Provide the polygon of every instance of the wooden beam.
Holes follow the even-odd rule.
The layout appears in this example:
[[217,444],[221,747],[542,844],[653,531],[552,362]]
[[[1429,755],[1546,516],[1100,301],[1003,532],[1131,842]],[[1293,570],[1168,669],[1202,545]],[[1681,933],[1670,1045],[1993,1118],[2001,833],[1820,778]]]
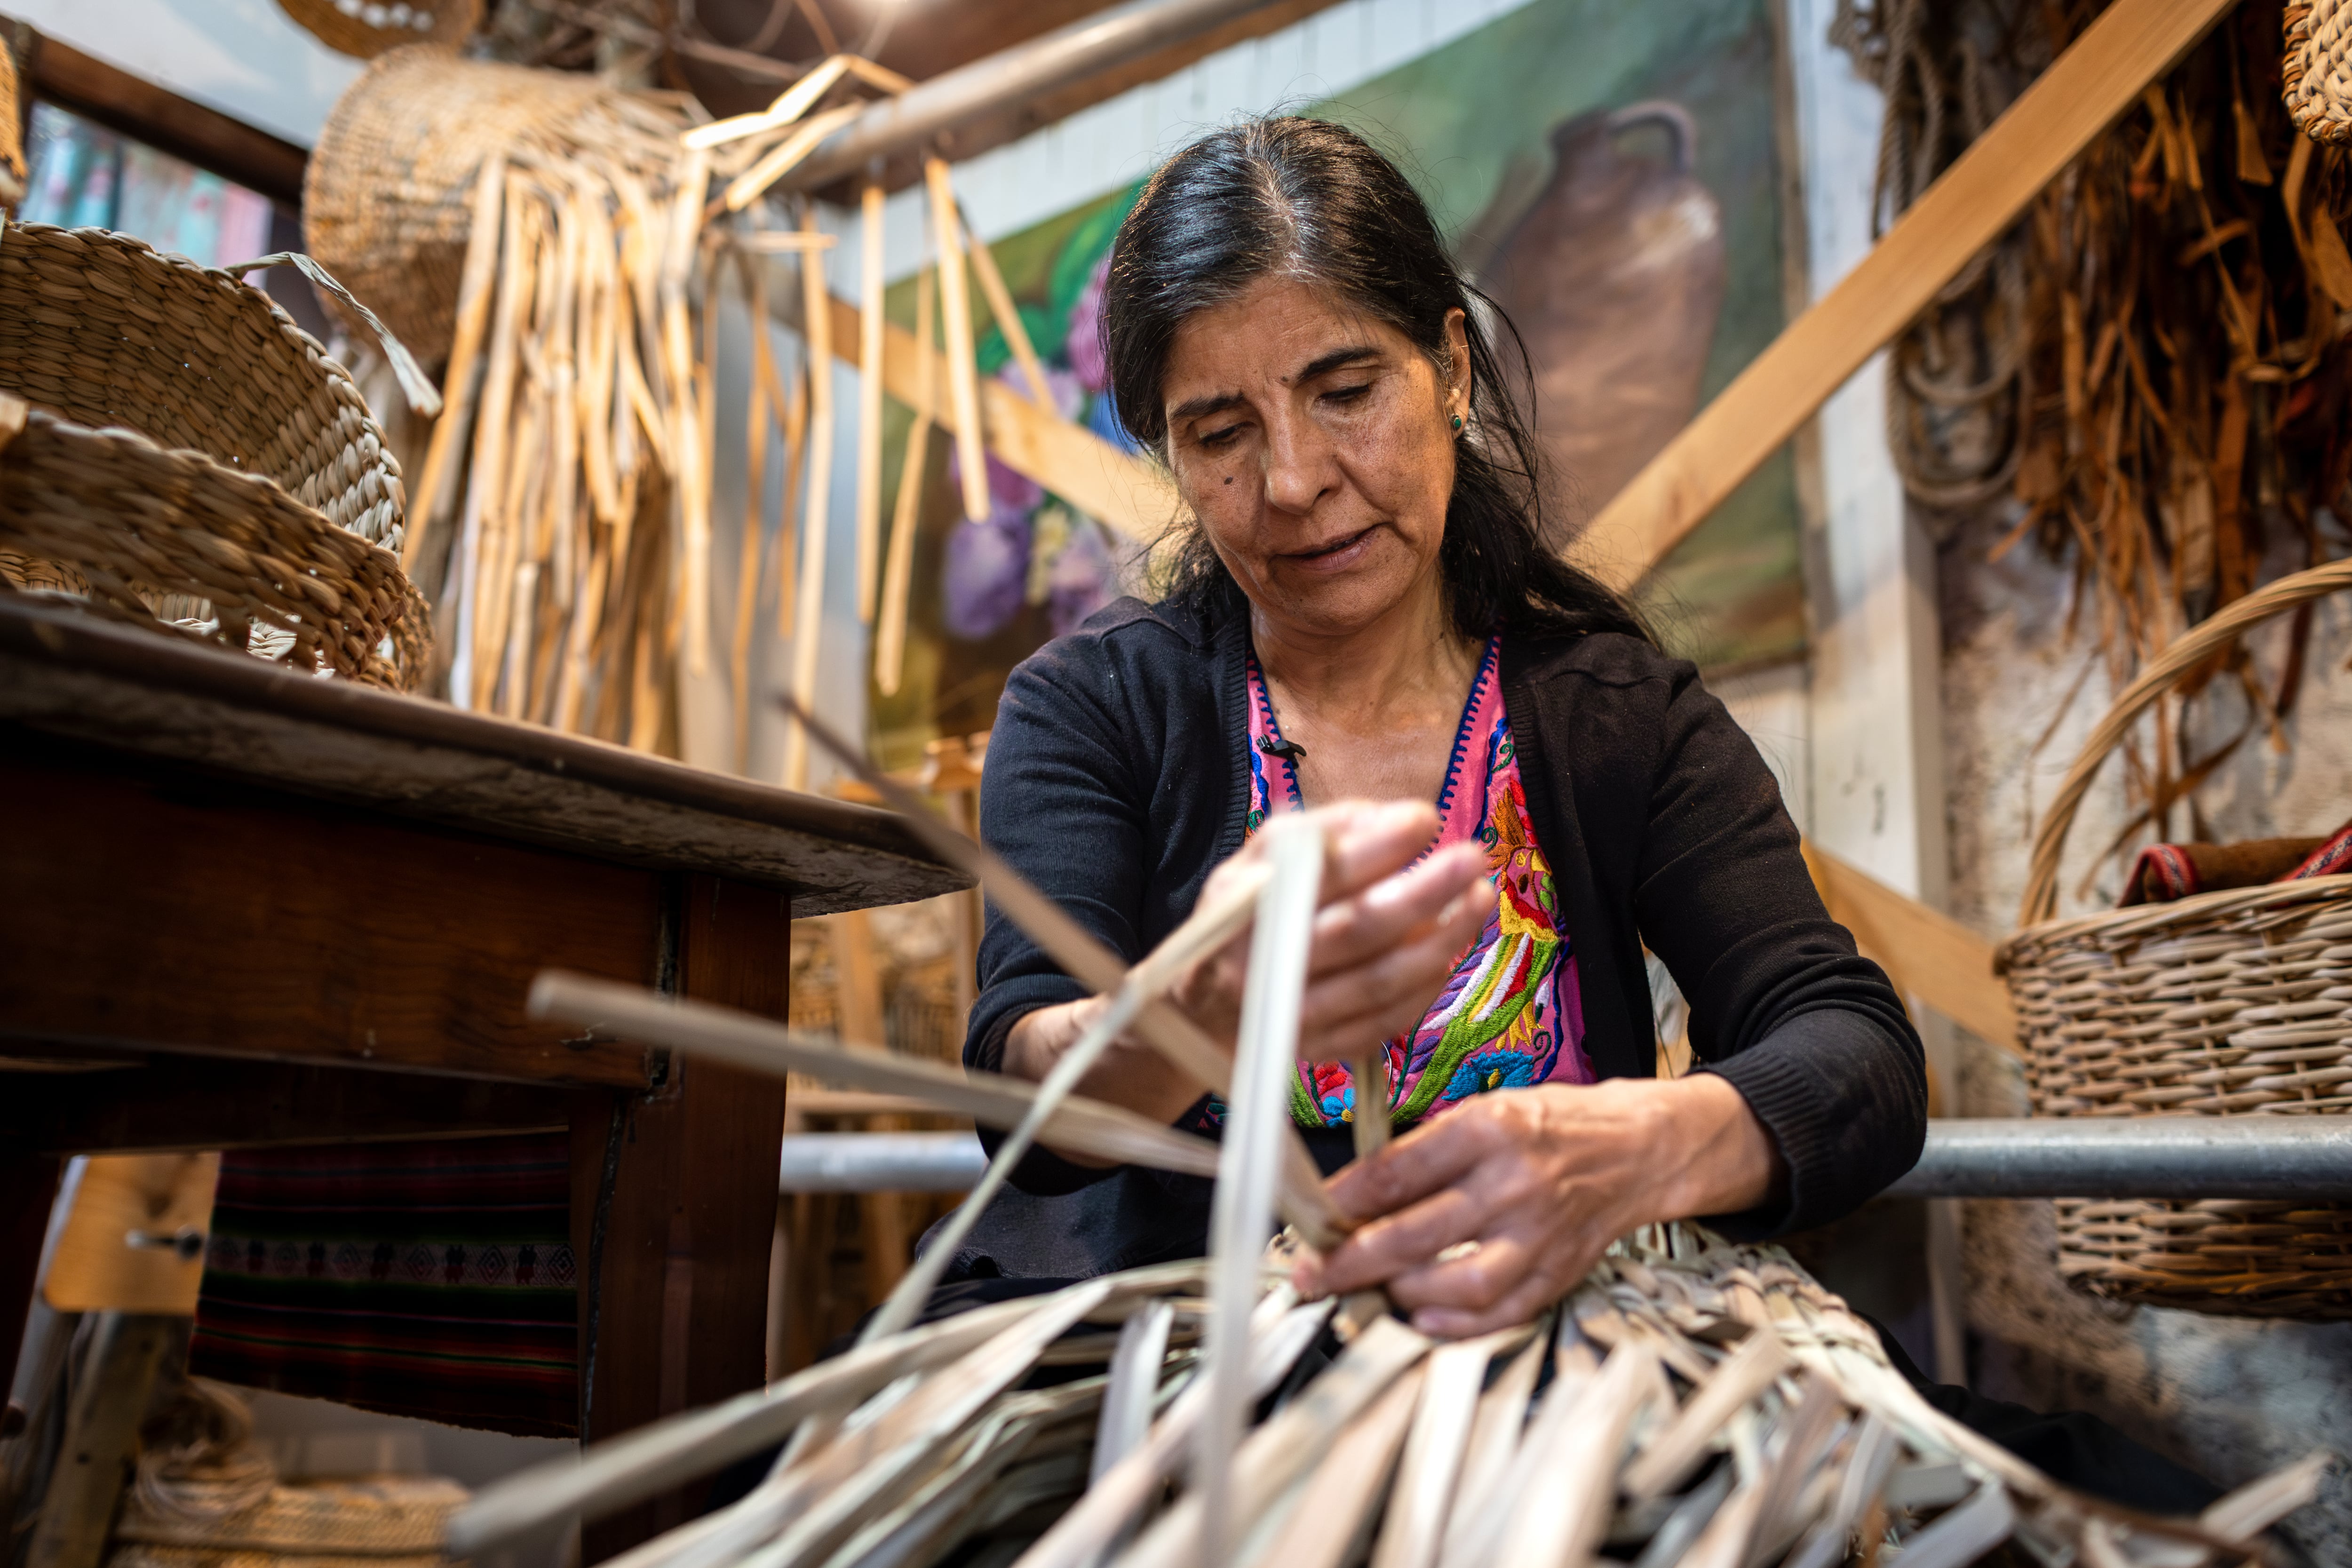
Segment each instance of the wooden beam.
[[[1013,390],[991,377],[979,386],[984,444],[997,458],[1087,514],[1134,539],[1151,541],[1174,519],[1178,503],[1173,490],[1160,471],[1143,458],[1123,452],[1084,427],[1048,414]],[[920,413],[919,352],[914,335],[892,323],[885,325],[883,355],[885,389],[893,397]],[[836,357],[855,363],[860,316],[856,306],[835,297],[832,336]],[[948,369],[946,358],[933,350],[932,416],[941,426],[952,426],[952,410],[947,405]]]
[[1983,247],[1996,239],[2055,176],[2201,37],[2235,0],[2117,0],[1948,169],[1843,281],[1796,320],[1604,508],[1580,539],[1577,551],[1591,570],[1621,590],[1638,583],[1800,427],[1865,361],[1903,330]]
[[299,209],[308,153],[304,149],[219,111],[190,100],[51,37],[35,34],[25,62],[25,76],[30,95],[252,189],[292,209]]
[[1852,931],[1862,952],[1885,969],[1897,989],[1972,1032],[2016,1055],[2023,1055],[2005,983],[1993,973],[1993,945],[1956,921],[1885,885],[1857,868],[1808,843],[1804,847],[1806,861],[1831,916]]

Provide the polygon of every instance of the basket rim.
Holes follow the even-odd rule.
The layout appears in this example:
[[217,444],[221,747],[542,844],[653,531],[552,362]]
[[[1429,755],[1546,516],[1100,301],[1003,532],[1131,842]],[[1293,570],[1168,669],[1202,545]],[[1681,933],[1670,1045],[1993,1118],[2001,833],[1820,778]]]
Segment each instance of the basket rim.
[[[0,229],[0,248],[27,240],[37,245],[55,244],[59,236],[85,244],[103,246],[146,258],[137,264],[182,268],[229,285],[241,295],[256,296],[268,310],[273,326],[298,353],[305,356],[328,384],[340,382],[348,387],[363,428],[374,435],[381,453],[379,464],[391,458],[391,446],[380,421],[352,372],[262,288],[246,282],[242,276],[217,266],[205,266],[179,252],[164,250],[138,236],[97,226],[70,226],[39,222],[11,221]],[[200,448],[164,447],[166,451],[194,450],[220,468],[230,467]],[[52,416],[79,429],[131,427],[81,426],[51,409]],[[404,527],[406,505],[396,497],[396,504]]]
[[2338,897],[2352,897],[2352,872],[2266,884],[2247,888],[2220,889],[2168,902],[2098,911],[2089,914],[2043,921],[2021,928],[2000,942],[1995,950],[1996,973],[2005,973],[2023,947],[2070,941],[2095,932],[2105,938],[2136,936],[2170,925]]
[[[233,484],[257,485],[278,492],[288,504],[306,514],[320,529],[346,539],[364,552],[382,552],[395,566],[399,566],[399,555],[383,545],[334,524],[320,509],[303,501],[268,474],[226,463],[200,447],[167,446],[144,432],[127,426],[91,426],[78,422],[43,404],[22,398],[30,416],[37,417],[70,437],[127,439],[153,449],[163,457],[194,458],[216,477]],[[5,461],[5,444],[0,444],[0,461]],[[13,394],[0,393],[0,400],[16,396]]]

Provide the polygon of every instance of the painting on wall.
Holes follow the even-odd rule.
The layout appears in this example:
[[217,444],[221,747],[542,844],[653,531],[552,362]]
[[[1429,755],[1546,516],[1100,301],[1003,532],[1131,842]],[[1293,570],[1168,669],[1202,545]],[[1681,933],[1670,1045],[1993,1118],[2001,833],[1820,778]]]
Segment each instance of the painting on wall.
[[[1529,4],[1406,65],[1301,111],[1348,122],[1395,159],[1425,196],[1463,267],[1511,319],[1530,356],[1538,431],[1551,462],[1550,528],[1565,541],[1780,331],[1785,321],[1781,171],[1776,151],[1776,46],[1769,0],[1693,0],[1677,6],[1626,6],[1611,0],[1530,0]],[[873,738],[892,765],[912,765],[930,738],[986,729],[1011,667],[1142,578],[1143,542],[1118,537],[1012,471],[992,463],[990,517],[964,520],[950,442],[935,441],[923,499],[904,676],[898,691],[872,695]],[[1646,603],[1670,647],[1717,671],[1794,657],[1804,647],[1799,517],[1792,466],[1785,452],[1748,481],[1653,574]],[[1123,446],[1095,332],[1108,249],[1137,188],[1090,200],[992,247],[1064,413]],[[982,314],[981,372],[1018,378],[1003,331]],[[892,290],[890,315],[913,324],[910,281]],[[910,419],[895,406],[888,444],[897,448]]]

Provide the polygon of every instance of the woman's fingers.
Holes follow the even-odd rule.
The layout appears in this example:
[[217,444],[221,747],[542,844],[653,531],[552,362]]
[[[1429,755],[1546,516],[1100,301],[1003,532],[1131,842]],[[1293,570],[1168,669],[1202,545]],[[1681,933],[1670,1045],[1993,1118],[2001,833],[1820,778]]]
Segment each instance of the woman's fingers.
[[1394,1215],[1434,1193],[1461,1186],[1464,1178],[1496,1152],[1496,1136],[1475,1101],[1414,1128],[1369,1159],[1354,1161],[1326,1183],[1328,1194],[1344,1214],[1364,1217]]
[[1465,1192],[1449,1189],[1360,1228],[1326,1257],[1309,1259],[1300,1267],[1299,1283],[1309,1294],[1341,1294],[1393,1279],[1402,1271],[1420,1266],[1445,1248],[1475,1238],[1486,1217],[1484,1206]]
[[1542,1271],[1530,1269],[1509,1289],[1484,1307],[1432,1305],[1408,1308],[1414,1329],[1437,1339],[1464,1339],[1527,1322],[1563,1293],[1566,1283],[1556,1283]]
[[1433,805],[1419,801],[1347,801],[1308,814],[1322,826],[1327,836],[1327,856],[1322,886],[1324,902],[1353,895],[1407,866],[1434,840],[1441,824]]
[[1298,1018],[1298,1053],[1308,1060],[1329,1060],[1336,1056],[1353,1056],[1369,1041],[1381,1041],[1419,1024],[1494,907],[1494,893],[1487,888],[1459,899],[1432,925],[1353,968],[1322,972],[1308,981]]
[[1420,863],[1388,877],[1351,897],[1326,904],[1318,915],[1309,973],[1315,978],[1340,972],[1389,952],[1432,921],[1468,924],[1469,930],[1446,955],[1450,961],[1482,922],[1492,905],[1492,887],[1486,880],[1485,848],[1472,841],[1443,847]]

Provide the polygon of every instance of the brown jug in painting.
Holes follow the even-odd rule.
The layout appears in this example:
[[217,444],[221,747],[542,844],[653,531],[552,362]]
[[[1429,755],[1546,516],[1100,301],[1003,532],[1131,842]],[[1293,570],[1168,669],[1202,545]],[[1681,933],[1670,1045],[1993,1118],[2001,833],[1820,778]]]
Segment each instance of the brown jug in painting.
[[[1720,206],[1691,171],[1696,129],[1688,111],[1672,101],[1652,100],[1576,117],[1554,130],[1555,168],[1549,184],[1501,241],[1482,273],[1481,284],[1515,323],[1530,356],[1537,395],[1537,430],[1571,514],[1580,520],[1606,503],[1696,414],[1706,357],[1723,304],[1727,269]],[[1666,133],[1665,161],[1642,154],[1633,132],[1653,127]]]

